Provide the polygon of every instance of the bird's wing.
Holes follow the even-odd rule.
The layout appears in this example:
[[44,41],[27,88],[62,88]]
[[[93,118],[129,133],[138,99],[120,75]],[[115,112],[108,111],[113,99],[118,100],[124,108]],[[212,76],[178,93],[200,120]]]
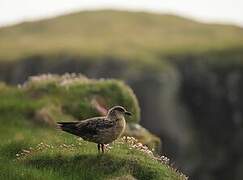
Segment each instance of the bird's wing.
[[91,136],[99,134],[99,132],[105,129],[110,128],[113,126],[114,126],[115,122],[109,120],[104,117],[95,117],[97,118],[93,118],[82,121],[68,122],[58,122],[59,127],[64,131],[68,132],[75,135],[82,137],[91,137]]
[[98,134],[100,130],[101,131],[103,130],[111,127],[114,126],[114,121],[107,120],[105,117],[97,117],[99,118],[94,118],[83,121],[81,121],[78,125],[77,123],[77,128],[78,128],[80,132],[87,134]]

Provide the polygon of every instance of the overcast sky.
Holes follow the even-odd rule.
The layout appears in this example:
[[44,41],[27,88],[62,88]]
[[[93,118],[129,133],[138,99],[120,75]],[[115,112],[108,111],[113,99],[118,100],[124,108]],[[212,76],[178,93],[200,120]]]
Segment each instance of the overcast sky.
[[206,22],[213,22],[237,24],[243,26],[243,0],[37,0],[0,0],[0,26],[21,22],[21,21],[32,20],[55,16],[57,15],[85,9],[122,9],[144,11],[149,11],[163,13],[170,13],[177,14],[192,18],[198,20]]

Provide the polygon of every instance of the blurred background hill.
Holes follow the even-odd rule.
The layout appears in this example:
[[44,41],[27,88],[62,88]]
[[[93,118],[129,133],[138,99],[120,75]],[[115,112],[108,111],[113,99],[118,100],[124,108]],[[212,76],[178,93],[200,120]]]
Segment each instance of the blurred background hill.
[[141,108],[141,124],[153,133],[160,137],[162,141],[161,153],[170,157],[176,165],[193,179],[243,179],[242,169],[243,165],[243,118],[243,28],[231,25],[207,24],[172,15],[163,15],[140,12],[102,10],[100,11],[86,11],[33,22],[27,22],[7,27],[1,27],[0,32],[0,80],[12,84],[23,83],[29,76],[44,73],[51,73],[62,74],[68,72],[82,73],[91,78],[115,78],[123,80],[131,86],[138,98]]
[[12,60],[23,58],[33,55],[53,55],[58,53],[74,55],[87,56],[93,58],[98,58],[106,56],[116,56],[123,60],[128,59],[139,59],[157,58],[161,59],[162,57],[179,53],[197,53],[215,50],[220,50],[241,47],[242,43],[242,29],[236,26],[232,26],[212,24],[210,25],[197,22],[187,19],[172,15],[166,15],[152,14],[140,12],[136,13],[131,12],[113,11],[104,11],[89,11],[62,16],[55,18],[33,22],[28,22],[9,27],[1,28],[0,34],[1,40],[0,48],[1,50],[1,60],[7,59]]

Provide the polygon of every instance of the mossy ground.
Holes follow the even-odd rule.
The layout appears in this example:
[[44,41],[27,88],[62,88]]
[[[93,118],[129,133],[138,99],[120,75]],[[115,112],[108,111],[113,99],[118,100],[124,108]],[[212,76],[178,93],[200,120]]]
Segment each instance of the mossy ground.
[[[75,137],[67,134],[60,131],[38,126],[20,116],[1,117],[0,121],[3,124],[0,129],[1,134],[0,159],[1,157],[0,166],[1,171],[0,175],[0,179],[83,179],[107,179],[127,175],[129,175],[138,179],[180,179],[179,175],[167,166],[161,164],[153,160],[145,154],[136,150],[129,149],[128,145],[116,142],[112,145],[112,149],[104,155],[98,155],[95,144],[79,140]],[[28,151],[32,146],[33,150],[28,154],[18,159],[16,155],[25,150]],[[37,146],[43,141],[44,146]]]
[[59,119],[55,116],[68,117],[72,116],[77,119],[82,120],[94,116],[99,116],[100,114],[92,103],[92,101],[102,101],[103,106],[108,109],[116,105],[120,105],[131,111],[134,116],[127,120],[130,122],[138,122],[140,118],[140,111],[137,100],[132,90],[121,81],[113,80],[100,80],[88,79],[80,75],[81,76],[70,77],[72,76],[67,74],[63,76],[51,75],[46,75],[34,77],[26,83],[25,82],[24,86],[19,88],[7,86],[3,84],[0,87],[1,104],[0,105],[0,112],[8,114],[10,109],[14,113],[22,113],[25,115],[33,118],[39,109],[47,107],[52,113],[54,119],[59,121],[67,119]]
[[[89,97],[99,95],[108,100],[106,101],[109,105],[115,102],[120,103],[125,105],[134,112],[135,116],[132,122],[138,120],[139,112],[135,97],[130,89],[120,82],[114,80],[100,81],[77,78],[61,80],[60,76],[41,76],[33,79],[20,88],[10,87],[0,83],[0,124],[0,135],[1,139],[0,150],[0,179],[63,179],[112,179],[121,177],[142,179],[162,179],[171,180],[184,179],[185,177],[175,171],[166,164],[162,164],[152,158],[147,154],[131,147],[128,144],[117,141],[112,144],[112,148],[106,153],[102,155],[97,154],[96,144],[87,142],[80,140],[73,136],[59,130],[57,128],[48,126],[35,120],[37,111],[43,107],[52,109],[56,106],[61,108],[61,110],[51,110],[54,119],[67,115],[74,118],[82,112],[84,117],[93,115],[98,112],[91,108]],[[61,88],[60,84],[65,82],[67,84]],[[82,110],[77,110],[80,106]],[[86,101],[82,100],[86,97]],[[71,107],[67,108],[68,104]]]

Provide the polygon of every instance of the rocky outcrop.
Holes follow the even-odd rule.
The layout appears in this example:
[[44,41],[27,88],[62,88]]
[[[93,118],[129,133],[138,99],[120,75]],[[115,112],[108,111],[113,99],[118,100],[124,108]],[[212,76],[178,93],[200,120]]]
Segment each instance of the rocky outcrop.
[[166,57],[168,60],[161,70],[155,67],[145,68],[137,67],[128,62],[113,58],[105,58],[97,63],[93,63],[88,59],[77,58],[69,56],[58,57],[58,59],[47,59],[41,56],[31,57],[13,64],[3,64],[0,71],[2,80],[14,84],[23,82],[28,76],[48,72],[60,74],[64,72],[81,72],[90,77],[94,78],[101,77],[108,78],[113,77],[125,80],[132,88],[135,92],[139,100],[141,108],[141,124],[151,132],[160,137],[163,143],[161,149],[161,153],[168,156],[182,169],[194,179],[213,179],[218,178],[223,179],[231,177],[241,177],[242,158],[241,145],[243,140],[242,129],[243,97],[241,92],[243,92],[243,68],[241,62],[242,52],[235,50],[230,53],[226,51],[214,53],[191,55],[170,56]]
[[[196,56],[182,57],[183,63],[178,63],[178,68],[182,77],[181,81],[181,85],[179,89],[179,99],[188,115],[190,128],[187,130],[193,132],[193,138],[188,149],[187,153],[181,161],[182,164],[186,162],[190,158],[194,167],[186,167],[187,165],[183,165],[190,174],[193,179],[236,179],[243,178],[239,173],[238,169],[241,165],[243,155],[240,149],[242,149],[243,136],[242,132],[243,128],[243,96],[242,92],[243,88],[243,65],[239,63],[239,54],[225,55],[213,56],[215,65],[210,63],[209,64],[210,56],[206,56],[200,57]],[[224,64],[226,60],[228,63]]]

